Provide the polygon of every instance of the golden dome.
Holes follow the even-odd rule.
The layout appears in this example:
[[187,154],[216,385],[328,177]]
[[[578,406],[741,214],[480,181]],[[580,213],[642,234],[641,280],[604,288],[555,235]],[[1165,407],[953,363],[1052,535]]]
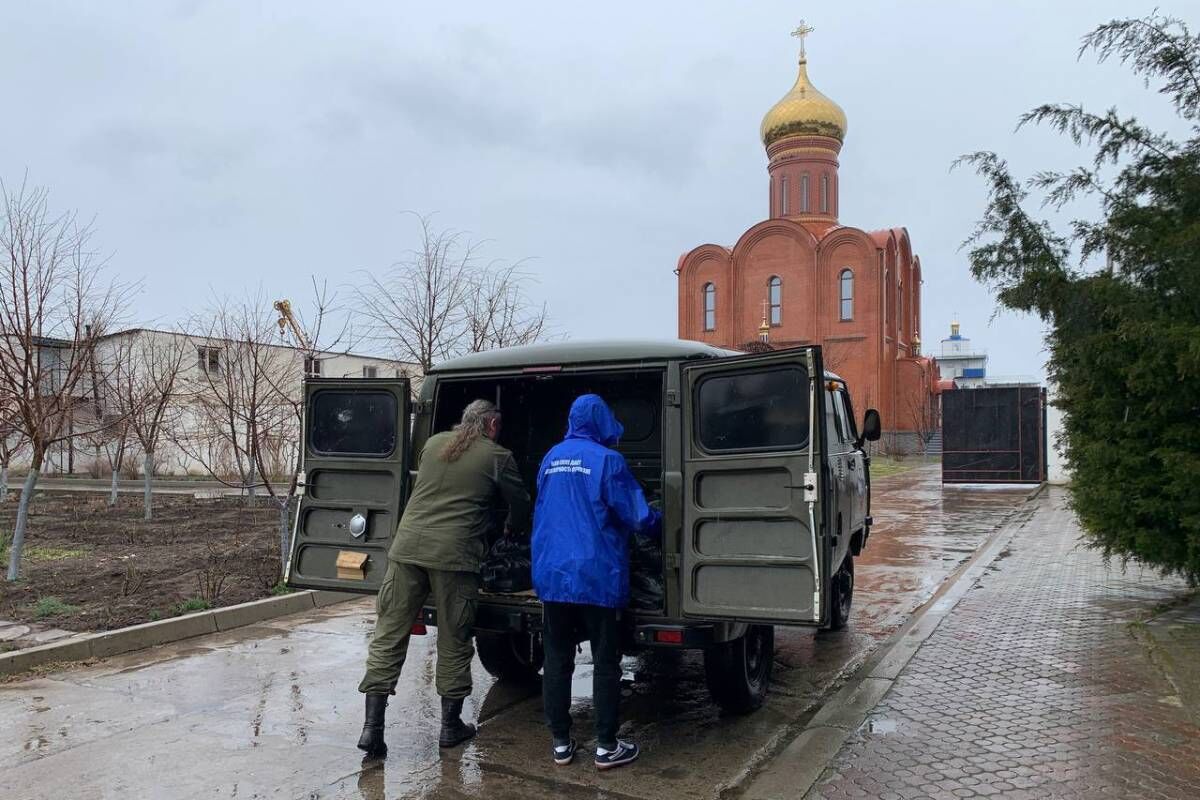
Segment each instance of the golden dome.
[[765,146],[769,146],[781,138],[796,135],[813,135],[830,137],[843,142],[847,126],[847,118],[840,106],[816,89],[808,79],[806,58],[802,55],[799,64],[799,72],[795,83],[789,92],[765,114],[759,131]]

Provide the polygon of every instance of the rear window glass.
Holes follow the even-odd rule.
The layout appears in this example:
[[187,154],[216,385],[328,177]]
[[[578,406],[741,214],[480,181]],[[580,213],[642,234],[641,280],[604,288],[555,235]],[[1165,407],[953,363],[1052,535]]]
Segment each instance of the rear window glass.
[[325,455],[352,455],[384,457],[392,454],[396,446],[398,413],[396,396],[385,391],[347,391],[325,390],[314,393],[308,413],[309,443],[311,451]]
[[806,444],[808,429],[808,382],[806,370],[800,367],[786,366],[751,371],[714,375],[701,381],[696,391],[696,411],[699,443],[705,451],[722,452],[791,449]]

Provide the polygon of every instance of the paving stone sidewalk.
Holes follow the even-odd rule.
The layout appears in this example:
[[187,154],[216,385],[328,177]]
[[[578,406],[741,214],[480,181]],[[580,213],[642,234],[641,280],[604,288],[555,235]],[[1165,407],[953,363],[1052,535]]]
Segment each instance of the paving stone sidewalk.
[[1200,730],[1190,696],[1169,673],[1171,660],[1154,657],[1161,616],[1169,621],[1175,658],[1195,664],[1200,652],[1187,659],[1177,642],[1196,642],[1193,613],[1161,611],[1188,596],[1184,583],[1132,566],[1125,571],[1078,544],[1079,530],[1062,490],[1052,489],[1039,499],[1040,507],[980,581],[918,651],[890,691],[833,760],[807,797],[932,798],[987,797],[1024,798],[1200,798]]

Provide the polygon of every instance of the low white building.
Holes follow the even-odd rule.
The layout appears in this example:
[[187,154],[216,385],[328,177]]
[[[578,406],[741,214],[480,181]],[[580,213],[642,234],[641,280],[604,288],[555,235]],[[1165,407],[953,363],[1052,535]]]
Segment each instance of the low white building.
[[[418,384],[420,372],[417,365],[381,357],[334,351],[310,351],[271,342],[234,340],[146,328],[134,328],[104,336],[96,346],[94,377],[81,381],[75,393],[73,429],[97,428],[97,412],[103,417],[120,416],[119,386],[122,382],[153,380],[154,372],[165,364],[179,364],[169,406],[168,427],[155,450],[155,473],[165,475],[204,474],[215,466],[228,471],[228,479],[236,477],[236,453],[223,453],[220,449],[235,450],[218,428],[232,416],[242,416],[250,406],[272,427],[268,439],[280,450],[271,459],[284,466],[299,441],[298,409],[303,399],[303,382],[306,377],[369,378],[411,377]],[[115,444],[100,436],[68,438],[52,447],[43,469],[48,473],[109,473]],[[126,436],[121,472],[133,478],[142,466],[142,454],[135,436]],[[41,345],[40,358],[54,361],[71,342],[47,340]],[[13,466],[24,466],[18,456]]]
[[961,335],[959,322],[955,320],[951,324],[950,336],[941,340],[941,352],[936,358],[941,380],[953,380],[958,388],[973,388],[987,384],[987,363],[988,357],[986,351],[975,350],[971,344],[971,340]]

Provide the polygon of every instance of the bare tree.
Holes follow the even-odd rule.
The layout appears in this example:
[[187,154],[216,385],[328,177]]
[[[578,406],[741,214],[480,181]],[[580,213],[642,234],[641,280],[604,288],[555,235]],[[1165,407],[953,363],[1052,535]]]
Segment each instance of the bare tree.
[[305,398],[303,382],[311,368],[318,375],[320,360],[338,350],[348,350],[354,346],[348,317],[342,316],[342,324],[335,334],[329,335],[328,323],[338,315],[339,309],[335,306],[336,295],[330,293],[327,282],[318,284],[315,276],[312,280],[312,295],[308,310],[297,308],[293,316],[290,303],[286,304],[290,321],[281,317],[276,320],[281,335],[290,326],[297,346],[293,352],[301,357],[298,364],[293,360],[289,369],[265,371],[266,378],[278,402],[278,411],[263,428],[260,446],[257,450],[256,463],[265,490],[278,506],[281,566],[286,564],[290,548],[290,513],[299,488],[299,477],[303,465],[302,432]]
[[101,470],[106,468],[110,476],[110,491],[109,506],[117,505],[120,473],[124,466],[131,442],[130,434],[126,420],[108,413],[102,413],[95,418],[100,424],[93,427],[80,437],[86,443],[92,446],[96,476],[99,477]]
[[471,278],[465,323],[467,348],[471,353],[532,343],[543,337],[546,329],[547,316],[545,304],[537,305],[526,296],[525,287],[531,277],[521,269],[521,264],[503,265],[494,263],[487,268],[477,271]]
[[912,428],[919,438],[922,455],[927,454],[927,448],[939,426],[938,413],[938,399],[928,390],[908,394],[905,398],[905,404]]
[[47,451],[52,445],[104,426],[106,421],[86,419],[97,342],[120,322],[129,302],[130,288],[105,277],[105,263],[90,247],[91,225],[80,223],[73,212],[55,216],[49,211],[47,190],[23,184],[14,192],[0,182],[4,216],[0,223],[0,395],[11,401],[16,424],[30,444],[30,467],[20,497],[7,574],[8,580],[17,580],[28,519],[28,507]]
[[290,541],[290,511],[299,486],[300,455],[300,426],[303,413],[303,383],[306,367],[330,354],[330,348],[318,349],[323,324],[330,312],[331,297],[314,286],[316,297],[305,335],[307,348],[286,347],[271,342],[277,324],[269,303],[261,291],[237,301],[222,297],[196,319],[195,328],[204,334],[196,337],[197,367],[184,373],[185,390],[190,398],[185,418],[178,424],[174,440],[189,457],[202,465],[211,476],[227,485],[244,487],[252,504],[259,488],[278,505],[280,557],[285,562]]
[[533,342],[545,335],[547,310],[528,299],[527,287],[532,278],[518,264],[479,263],[479,246],[461,231],[435,228],[430,216],[419,217],[421,244],[380,276],[365,272],[363,283],[355,288],[358,307],[367,320],[370,338],[390,350],[397,359],[416,364],[424,375],[436,362],[466,353]]
[[143,457],[143,490],[144,520],[151,521],[153,513],[152,493],[158,447],[166,432],[176,420],[184,393],[180,378],[185,360],[197,352],[189,338],[184,334],[153,331],[137,331],[120,344],[111,383],[110,398],[119,414],[126,420],[125,428],[139,444]]
[[6,399],[0,399],[0,503],[6,502],[8,498],[9,471],[13,459],[23,453],[27,447],[28,441],[21,429],[16,411],[15,403]]

